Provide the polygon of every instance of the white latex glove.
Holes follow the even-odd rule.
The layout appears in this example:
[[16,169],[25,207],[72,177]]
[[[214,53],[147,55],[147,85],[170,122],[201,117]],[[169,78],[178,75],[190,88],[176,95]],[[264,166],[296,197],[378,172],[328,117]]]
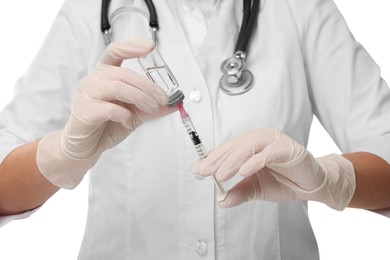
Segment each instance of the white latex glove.
[[50,182],[59,187],[71,189],[77,186],[81,181],[85,173],[96,163],[102,152],[117,145],[139,126],[146,121],[172,113],[178,109],[167,106],[168,97],[164,91],[147,78],[135,72],[120,66],[123,60],[144,56],[155,48],[153,42],[147,39],[139,39],[131,41],[109,44],[100,62],[89,75],[80,81],[78,86],[75,100],[70,117],[64,129],[60,131],[53,132],[42,139],[39,144],[37,154],[37,163],[41,172]]
[[250,200],[263,200],[277,202],[296,200],[312,200],[322,202],[334,209],[341,210],[348,205],[355,191],[355,175],[352,163],[344,157],[334,154],[319,158],[315,158],[302,146],[277,129],[257,129],[234,139],[218,147],[209,153],[207,158],[194,165],[193,171],[198,174],[204,176],[215,174],[216,178],[222,182],[228,180],[238,173],[244,177],[241,181],[231,188],[225,200],[219,203],[220,208],[232,207]]

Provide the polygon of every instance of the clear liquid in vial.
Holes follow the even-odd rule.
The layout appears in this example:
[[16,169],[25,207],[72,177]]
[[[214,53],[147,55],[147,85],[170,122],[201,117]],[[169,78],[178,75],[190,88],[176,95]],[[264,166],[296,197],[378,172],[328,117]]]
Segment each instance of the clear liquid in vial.
[[153,51],[144,57],[137,58],[139,62],[146,74],[149,79],[151,80],[164,90],[167,94],[169,99],[167,105],[170,106],[177,106],[184,98],[183,92],[179,89],[179,85],[176,79],[170,69],[165,62],[157,50],[157,47]]
[[167,66],[155,66],[157,67],[152,67],[146,68],[145,72],[148,77],[155,83],[165,90],[168,95],[169,96],[173,94],[178,88],[179,87],[178,83],[171,72]]

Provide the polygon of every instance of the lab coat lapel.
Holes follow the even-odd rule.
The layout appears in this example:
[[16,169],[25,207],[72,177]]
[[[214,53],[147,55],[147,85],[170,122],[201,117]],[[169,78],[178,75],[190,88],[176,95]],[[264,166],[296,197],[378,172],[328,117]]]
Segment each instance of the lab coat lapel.
[[[178,78],[186,77],[195,78],[202,81],[203,85],[205,82],[201,69],[188,41],[182,24],[180,19],[177,15],[178,10],[175,1],[157,2],[156,0],[156,8],[159,13],[159,9],[170,9],[160,13],[165,14],[160,16],[159,15],[160,27],[158,32],[159,46],[159,50],[170,68]],[[183,78],[183,81],[178,81],[184,89],[186,84],[181,84],[187,80]]]
[[[215,98],[218,87],[220,77],[222,73],[220,70],[220,66],[223,60],[233,55],[235,44],[237,37],[239,28],[238,27],[242,16],[241,9],[242,1],[220,1],[216,9],[218,10],[214,16],[208,21],[208,30],[204,40],[199,50],[198,56],[198,60],[202,70],[204,73],[212,95]],[[235,10],[241,10],[238,12]]]

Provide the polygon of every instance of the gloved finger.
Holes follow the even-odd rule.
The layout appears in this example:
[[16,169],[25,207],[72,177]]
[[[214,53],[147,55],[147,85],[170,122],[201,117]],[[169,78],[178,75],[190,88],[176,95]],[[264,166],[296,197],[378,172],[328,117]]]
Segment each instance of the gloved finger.
[[240,168],[245,162],[256,154],[256,147],[253,142],[247,141],[234,148],[227,154],[215,173],[217,180],[222,181],[226,181],[234,176],[238,172]]
[[220,166],[226,159],[232,151],[242,144],[245,140],[245,136],[241,135],[227,142],[226,142],[209,152],[207,158],[203,159],[201,163],[192,169],[194,172],[202,176],[209,176],[215,174]]
[[245,178],[230,189],[224,200],[218,203],[219,207],[224,208],[228,208],[237,206],[247,201],[252,200],[256,197],[256,193],[260,191],[260,187],[255,176],[252,176]]
[[123,60],[140,57],[144,56],[153,50],[155,46],[152,40],[147,38],[140,38],[134,39],[128,41],[120,42],[114,42],[108,45],[99,63],[106,64],[115,66],[119,66],[122,64]]
[[[168,99],[167,95],[163,89],[144,76],[129,69],[121,67],[117,67],[105,65],[99,65],[95,67],[94,75],[99,79],[110,81],[120,81],[126,84],[130,87],[136,88],[148,95],[157,101],[159,104],[164,105],[166,104]],[[101,91],[100,89],[96,89],[94,85],[90,83],[90,92],[95,93]]]
[[137,116],[134,118],[138,118],[136,119],[140,121],[138,122],[141,123],[157,118],[165,116],[174,112],[178,110],[177,106],[169,106],[165,105],[165,106],[160,105],[158,109],[158,110],[153,113],[148,113],[141,110],[137,110],[136,112]]
[[238,170],[239,174],[243,176],[243,177],[247,177],[256,173],[267,165],[267,162],[270,161],[274,154],[272,153],[274,150],[272,146],[268,146],[263,150],[261,152],[254,155],[250,158],[244,163],[242,164]]
[[278,132],[275,139],[271,142],[261,151],[251,158],[245,163],[240,167],[239,171],[242,176],[247,176],[251,175],[255,173],[265,166],[272,168],[277,167],[285,168],[289,165],[291,165],[299,162],[300,158],[306,154],[304,148],[296,143],[290,138],[286,135],[279,131]]
[[[210,152],[197,169],[199,175],[206,176],[213,174],[215,174],[220,167],[227,159],[231,155],[235,149],[239,149],[238,154],[244,154],[241,158],[241,163],[249,154],[253,154],[252,155],[261,151],[271,143],[274,139],[276,135],[274,129],[257,129],[244,134],[239,136],[219,146]],[[226,178],[235,174],[231,172],[236,170],[232,168],[230,172],[227,173]],[[217,177],[218,178],[225,178],[222,169]],[[243,146],[243,144],[248,144],[243,147],[242,150],[248,149],[248,151],[244,152],[237,147]],[[236,153],[230,159],[237,155]],[[236,162],[235,160],[232,161]]]
[[134,124],[132,121],[132,115],[131,111],[122,106],[114,103],[91,99],[87,97],[82,94],[79,94],[76,99],[74,106],[72,110],[72,114],[85,126],[93,126],[100,127],[104,122],[111,121],[121,123],[124,127],[128,128],[132,128]]
[[291,187],[295,187],[294,183],[287,178],[265,167],[255,174],[245,178],[230,189],[227,196],[224,201],[220,202],[219,206],[224,208],[236,206],[250,200],[261,200],[275,202],[293,201],[298,199],[295,189],[291,189]]
[[209,176],[215,174],[219,167],[223,162],[227,156],[231,151],[229,150],[218,150],[218,152],[214,152],[214,150],[210,152],[209,152],[208,156],[197,164],[193,166],[192,171],[193,169],[193,173],[202,176]]
[[277,150],[274,145],[269,145],[271,146],[266,147],[262,152],[258,153],[250,158],[244,163],[241,165],[238,171],[243,177],[246,177],[252,175],[256,173],[261,169],[267,166],[274,164],[283,162],[284,164],[284,159],[286,156],[286,151],[284,150]]
[[[158,101],[154,98],[146,93],[138,89],[128,85],[120,81],[109,81],[103,80],[89,79],[88,83],[84,84],[86,87],[83,86],[78,89],[85,96],[87,96],[91,99],[110,102],[120,101],[135,106],[139,109],[148,113],[154,113],[158,111],[160,105]],[[89,90],[92,88],[94,90]]]
[[199,169],[202,162],[201,160],[197,160],[194,164],[193,162],[192,169],[192,173],[195,175],[199,175],[199,171],[200,171]]
[[294,164],[298,164],[306,154],[307,150],[304,147],[288,136],[280,131],[279,130],[278,137],[269,145],[269,149],[263,152],[270,155],[267,162],[267,166],[274,165],[282,165],[286,163],[291,165]]

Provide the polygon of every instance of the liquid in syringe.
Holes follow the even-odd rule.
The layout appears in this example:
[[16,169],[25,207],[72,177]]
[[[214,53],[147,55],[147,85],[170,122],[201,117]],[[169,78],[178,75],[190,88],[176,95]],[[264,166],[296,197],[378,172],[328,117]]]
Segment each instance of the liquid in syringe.
[[[179,110],[182,121],[187,133],[191,139],[193,145],[200,159],[204,159],[207,157],[207,153],[206,153],[200,138],[193,125],[190,117],[188,113],[184,108],[183,106],[183,102],[180,102],[178,105]],[[227,194],[224,189],[221,183],[216,179],[215,175],[212,175],[213,180],[217,188],[219,193],[217,197],[218,201],[223,201],[226,197]]]

